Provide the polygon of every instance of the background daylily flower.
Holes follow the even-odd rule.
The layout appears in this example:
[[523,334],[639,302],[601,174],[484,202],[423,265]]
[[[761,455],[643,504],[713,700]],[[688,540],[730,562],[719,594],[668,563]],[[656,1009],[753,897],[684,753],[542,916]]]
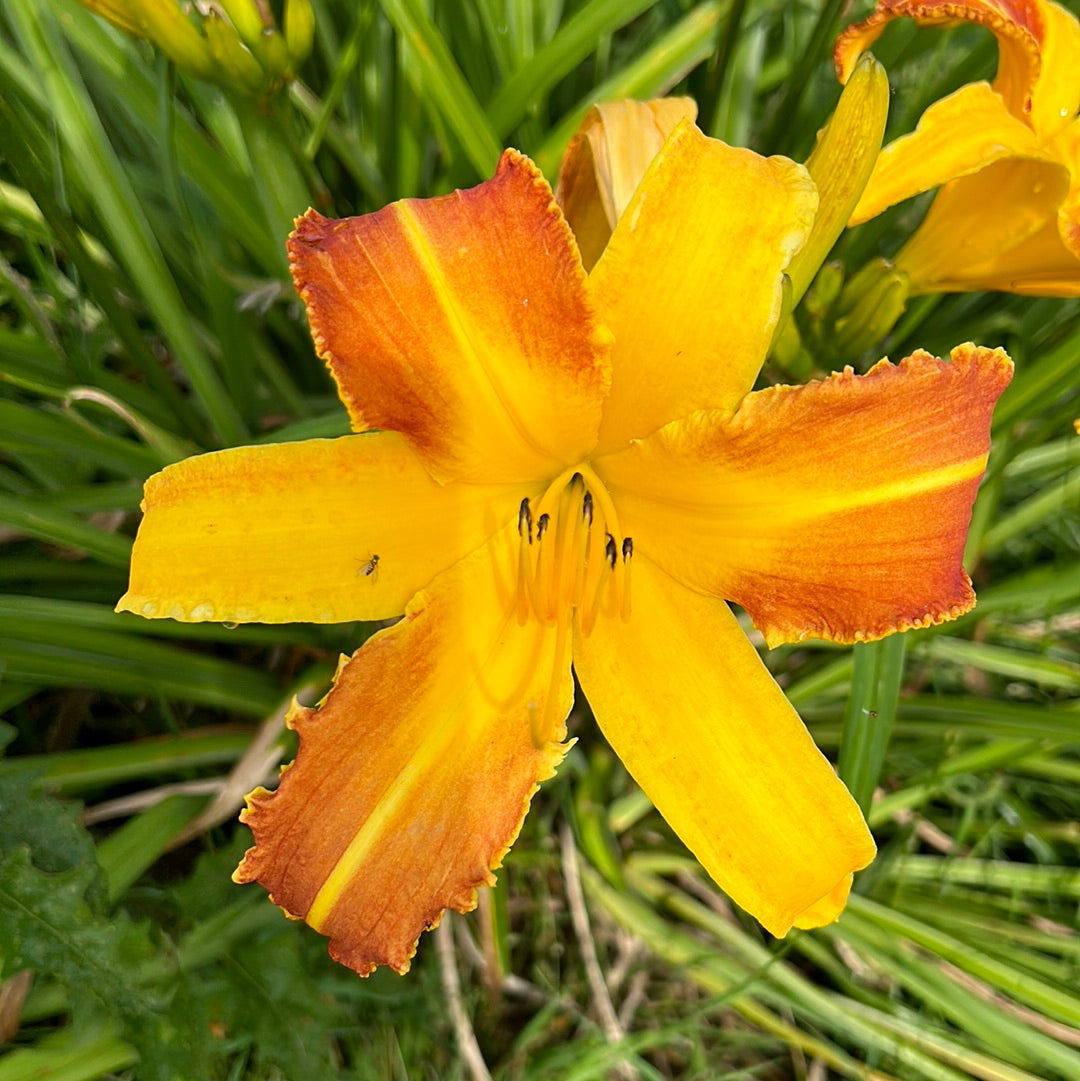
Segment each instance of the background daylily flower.
[[962,345],[949,364],[923,353],[856,377],[849,369],[821,383],[751,392],[780,311],[781,273],[810,230],[817,196],[803,167],[708,140],[685,118],[676,122],[627,198],[590,273],[547,183],[527,158],[507,150],[492,180],[441,198],[401,201],[367,216],[333,221],[309,210],[289,240],[291,265],[319,354],[327,361],[358,434],[342,438],[228,450],[182,461],[149,480],[124,609],[150,617],[263,621],[403,618],[344,660],[321,707],[291,711],[300,750],[274,793],[254,791],[244,817],[256,837],[235,878],[262,882],[277,905],[329,936],[332,955],[364,974],[382,963],[406,971],[418,938],[448,908],[468,910],[515,838],[533,793],[566,754],[573,667],[606,737],[658,808],[720,886],[775,934],[836,919],[856,871],[873,859],[874,845],[859,811],[740,629],[723,598],[742,604],[771,644],[817,635],[848,643],[951,618],[974,603],[960,560],[972,502],[987,458],[989,415],[1012,370],[1004,353]]
[[1001,0],[881,0],[870,18],[848,28],[835,43],[834,58],[840,80],[846,82],[860,54],[872,45],[892,19],[908,16],[922,25],[952,25],[962,19],[988,27],[999,41],[999,65],[995,81],[970,83],[927,109],[914,132],[895,141],[883,149],[850,224],[861,223],[900,201],[943,184],[920,228],[897,256],[896,265],[910,277],[911,293],[996,289],[1035,295],[1080,295],[1080,44],[1080,23],[1070,12],[1049,0],[1016,4]]

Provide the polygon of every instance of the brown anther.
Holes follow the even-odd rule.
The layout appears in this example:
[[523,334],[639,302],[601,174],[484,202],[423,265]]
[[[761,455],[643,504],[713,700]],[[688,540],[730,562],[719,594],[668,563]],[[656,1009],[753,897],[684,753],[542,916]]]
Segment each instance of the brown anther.
[[531,509],[528,497],[522,499],[519,509],[518,524],[519,535],[526,536],[530,545],[533,541],[533,526]]
[[[552,480],[542,497],[521,499],[518,517],[519,545],[515,613],[520,626],[533,617],[545,626],[557,628],[555,653],[562,658],[571,628],[588,638],[600,618],[620,614],[625,621],[629,616],[633,541],[619,530],[617,510],[602,480],[588,465],[576,470],[568,470]],[[548,731],[547,718],[541,720],[540,730]]]

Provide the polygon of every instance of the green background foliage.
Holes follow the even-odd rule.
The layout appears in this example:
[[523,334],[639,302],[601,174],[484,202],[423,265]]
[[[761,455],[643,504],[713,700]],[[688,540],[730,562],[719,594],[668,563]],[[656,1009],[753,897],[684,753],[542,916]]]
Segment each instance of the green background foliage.
[[[235,822],[239,794],[291,753],[280,717],[293,693],[321,694],[340,654],[359,647],[370,626],[193,627],[117,614],[144,478],[177,458],[222,446],[343,434],[348,427],[289,284],[282,242],[308,204],[332,216],[368,212],[397,197],[433,195],[486,178],[505,144],[522,148],[553,177],[565,142],[592,101],[690,92],[709,135],[803,160],[839,94],[828,59],[841,5],[763,0],[317,0],[315,48],[293,82],[265,100],[243,101],[178,73],[162,56],[66,0],[6,0],[0,12],[0,721],[0,1080],[464,1078],[848,1078],[1015,1081],[1080,1078],[1080,712],[1080,465],[1077,301],[978,295],[919,298],[873,353],[847,356],[825,342],[810,371],[769,364],[763,378],[787,382],[923,347],[942,355],[965,339],[1008,348],[1018,371],[995,416],[994,447],[967,548],[980,605],[957,622],[850,650],[811,642],[767,652],[766,661],[866,809],[881,849],[838,925],[775,943],[717,894],[602,741],[582,703],[570,722],[581,741],[536,806],[482,910],[425,939],[410,976],[360,979],[329,961],[322,939],[228,877],[249,838]],[[897,24],[874,49],[895,88],[889,135],[909,130],[927,104],[964,82],[993,74],[996,46],[984,30],[923,31]],[[896,250],[926,207],[923,199],[845,234],[836,252],[850,270]],[[487,1066],[462,1051],[471,1037]]]

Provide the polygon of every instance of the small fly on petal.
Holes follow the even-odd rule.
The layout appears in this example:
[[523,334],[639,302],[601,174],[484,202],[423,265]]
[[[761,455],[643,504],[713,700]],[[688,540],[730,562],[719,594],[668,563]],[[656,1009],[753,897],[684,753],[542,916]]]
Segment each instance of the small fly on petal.
[[358,569],[357,574],[372,578],[374,582],[377,578],[377,575],[380,558],[379,554],[373,554],[364,564],[363,566]]

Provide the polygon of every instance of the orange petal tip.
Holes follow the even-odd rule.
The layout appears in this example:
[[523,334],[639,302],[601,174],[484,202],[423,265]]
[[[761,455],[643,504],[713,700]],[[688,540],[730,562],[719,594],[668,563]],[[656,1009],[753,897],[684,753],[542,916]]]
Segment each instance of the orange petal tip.
[[[404,619],[372,636],[338,671],[329,694],[316,708],[293,702],[287,720],[298,736],[297,760],[285,770],[275,791],[254,790],[241,817],[255,838],[234,876],[236,882],[259,881],[275,904],[328,938],[331,956],[364,976],[382,965],[406,973],[423,932],[437,925],[444,910],[468,911],[476,906],[478,888],[495,883],[495,873],[516,837],[539,782],[551,776],[569,745],[534,745],[528,705],[543,710],[552,695],[554,713],[565,717],[573,697],[568,663],[559,679],[552,680],[554,632],[531,624],[506,626],[505,603],[494,566],[505,547],[494,543],[481,548],[436,578],[409,603]],[[478,658],[484,658],[483,679],[478,677]]]

